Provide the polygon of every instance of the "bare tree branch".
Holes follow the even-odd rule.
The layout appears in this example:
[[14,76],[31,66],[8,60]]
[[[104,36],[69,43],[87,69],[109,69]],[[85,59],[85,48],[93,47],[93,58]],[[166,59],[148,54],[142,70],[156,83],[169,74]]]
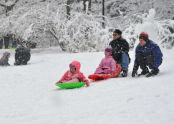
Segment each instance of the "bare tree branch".
[[0,6],[5,7],[7,6],[5,5],[0,3]]
[[62,51],[66,51],[66,48],[65,50],[64,45],[59,42],[59,39],[54,32],[55,32],[53,28],[51,29],[53,30],[49,30],[50,34],[57,40],[59,45],[62,50]]
[[[13,4],[9,6],[7,5],[1,4],[0,2],[0,6],[4,7],[6,12],[6,16],[8,16],[8,12],[11,11],[16,4],[19,0],[16,0]],[[7,1],[8,0],[4,1],[7,2]]]

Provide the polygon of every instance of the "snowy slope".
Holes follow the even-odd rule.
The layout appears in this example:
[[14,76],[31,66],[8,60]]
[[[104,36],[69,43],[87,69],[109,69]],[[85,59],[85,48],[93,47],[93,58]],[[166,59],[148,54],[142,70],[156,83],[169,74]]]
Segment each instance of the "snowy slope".
[[[8,67],[0,67],[0,124],[174,124],[173,114],[174,116],[174,85],[173,81],[174,73],[173,54],[174,50],[163,50],[164,56],[163,64],[160,68],[161,72],[158,76],[149,78],[142,77],[138,78],[131,78],[131,72],[133,64],[134,53],[131,51],[131,55],[132,61],[130,65],[129,76],[126,78],[111,79],[96,83],[91,83],[90,88],[84,87],[79,89],[67,90],[61,90],[55,86],[55,82],[59,79],[68,68],[68,64],[73,60],[78,60],[82,63],[81,71],[86,76],[94,72],[102,57],[104,56],[102,52],[98,53],[78,53],[74,54],[64,53],[57,53],[54,49],[50,52],[33,51],[31,60],[27,66],[13,66],[14,58],[13,54],[10,59],[10,63],[12,66]],[[14,54],[14,50],[10,52]]]

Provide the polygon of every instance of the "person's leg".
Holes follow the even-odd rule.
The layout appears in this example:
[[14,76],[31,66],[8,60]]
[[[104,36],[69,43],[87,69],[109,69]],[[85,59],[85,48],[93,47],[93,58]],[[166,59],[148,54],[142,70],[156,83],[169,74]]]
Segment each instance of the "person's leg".
[[95,72],[95,74],[102,74],[103,73],[104,75],[104,72],[102,68],[98,67]]
[[124,53],[122,55],[122,60],[121,64],[123,72],[122,75],[124,77],[128,76],[127,75],[129,62],[129,58],[128,54]]
[[118,53],[115,54],[111,56],[114,58],[114,59],[116,63],[121,65],[122,58],[122,54]]
[[142,70],[141,74],[139,75],[144,75],[150,72],[148,71],[150,70],[148,70],[145,56],[139,53],[139,54],[136,55],[138,65],[140,65],[140,67]]
[[154,60],[154,56],[150,55],[146,57],[145,61],[151,70],[152,68],[153,70]]
[[9,40],[6,38],[4,39],[5,49],[8,49],[9,44]]
[[71,83],[76,82],[80,82],[79,79],[76,78],[68,81],[61,81],[64,83]]
[[121,67],[122,65],[122,70],[128,70],[129,60],[128,54],[124,53],[122,55],[122,60]]
[[1,38],[0,43],[0,49],[4,48],[3,47],[3,40]]
[[[154,63],[154,56],[150,55],[151,56],[147,56],[146,59],[148,65],[151,70],[151,72],[146,76],[149,77],[155,75],[157,75],[159,73],[159,69],[157,68],[155,68],[153,67]],[[162,59],[161,62],[162,64]]]

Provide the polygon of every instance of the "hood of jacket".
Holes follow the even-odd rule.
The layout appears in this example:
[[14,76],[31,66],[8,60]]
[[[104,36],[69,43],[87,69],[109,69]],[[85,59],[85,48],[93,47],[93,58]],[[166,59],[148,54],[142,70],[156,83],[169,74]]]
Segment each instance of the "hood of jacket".
[[69,64],[72,65],[76,68],[75,74],[76,73],[80,71],[81,64],[79,63],[81,62],[76,61],[74,61]]

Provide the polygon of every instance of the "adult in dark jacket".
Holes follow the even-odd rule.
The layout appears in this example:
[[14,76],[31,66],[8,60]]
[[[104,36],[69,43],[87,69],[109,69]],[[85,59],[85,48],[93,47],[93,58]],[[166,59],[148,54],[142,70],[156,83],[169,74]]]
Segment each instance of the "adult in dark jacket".
[[[138,75],[146,75],[146,77],[151,77],[149,76],[157,75],[159,71],[159,69],[158,69],[162,62],[162,57],[163,55],[158,45],[153,42],[154,41],[149,40],[148,35],[147,33],[142,32],[139,37],[139,40],[140,42],[136,48],[136,53],[135,57],[134,66],[132,74],[132,78],[133,76],[134,78],[137,73],[137,71],[139,67],[139,65],[142,70],[141,74]],[[149,72],[148,66],[151,70],[151,72]]]
[[14,65],[26,65],[28,61],[29,61],[31,56],[30,51],[30,49],[23,47],[25,46],[20,45],[16,48],[15,53],[15,61]]
[[122,71],[122,76],[125,77],[127,76],[129,61],[130,63],[129,53],[128,55],[129,50],[129,46],[128,42],[124,39],[123,39],[121,35],[122,35],[122,32],[118,29],[116,29],[113,33],[113,39],[110,43],[109,45],[112,47],[112,55],[116,62],[117,63],[121,65],[122,69],[123,73]]

